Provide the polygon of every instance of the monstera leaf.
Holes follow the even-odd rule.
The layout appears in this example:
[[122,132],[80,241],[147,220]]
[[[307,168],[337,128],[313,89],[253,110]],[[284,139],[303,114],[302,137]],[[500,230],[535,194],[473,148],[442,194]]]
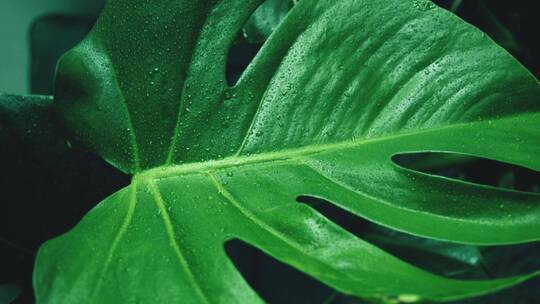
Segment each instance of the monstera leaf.
[[122,171],[133,173],[132,185],[105,199],[70,232],[45,244],[39,251],[33,280],[39,303],[262,303],[225,254],[224,242],[238,238],[345,294],[368,298],[391,298],[406,302],[423,300],[447,301],[488,293],[523,281],[539,273],[494,280],[456,280],[438,276],[412,266],[351,234],[297,199],[301,195],[322,198],[350,212],[385,226],[419,236],[462,243],[487,245],[521,243],[540,239],[540,195],[478,185],[414,171],[394,164],[392,156],[409,152],[437,151],[484,157],[540,171],[540,84],[512,57],[481,32],[429,2],[417,0],[301,0],[270,37],[234,87],[227,86],[224,73],[229,47],[262,0],[162,0],[148,1],[110,0],[90,35],[59,62],[55,97],[56,107],[73,134]]

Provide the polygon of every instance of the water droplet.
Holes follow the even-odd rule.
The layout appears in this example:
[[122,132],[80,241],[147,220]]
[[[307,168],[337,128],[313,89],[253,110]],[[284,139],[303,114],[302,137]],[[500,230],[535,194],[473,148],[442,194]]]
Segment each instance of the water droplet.
[[403,295],[399,295],[398,298],[399,301],[405,303],[412,303],[420,301],[421,297],[417,295],[409,294],[401,294]]
[[436,7],[436,5],[430,1],[424,0],[413,0],[412,3],[415,8],[422,11],[426,11],[432,9]]

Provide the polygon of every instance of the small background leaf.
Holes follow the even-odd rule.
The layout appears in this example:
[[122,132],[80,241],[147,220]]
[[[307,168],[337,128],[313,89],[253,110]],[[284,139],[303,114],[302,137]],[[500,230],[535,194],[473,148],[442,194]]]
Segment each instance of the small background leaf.
[[13,285],[0,285],[0,304],[9,304],[13,302],[19,295],[21,291],[20,287]]

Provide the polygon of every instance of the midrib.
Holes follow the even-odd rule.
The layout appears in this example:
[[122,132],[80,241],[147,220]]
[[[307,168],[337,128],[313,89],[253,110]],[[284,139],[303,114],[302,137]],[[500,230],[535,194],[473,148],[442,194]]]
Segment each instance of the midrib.
[[[377,143],[426,134],[469,127],[477,128],[484,124],[488,125],[496,121],[483,120],[479,121],[456,124],[436,128],[417,130],[373,138],[367,138],[356,140],[352,140],[335,143],[305,146],[300,148],[270,152],[265,152],[248,155],[232,156],[217,160],[210,160],[205,162],[201,162],[163,166],[146,170],[136,174],[140,178],[145,178],[158,179],[176,176],[203,173],[216,170],[277,161],[287,161],[316,154],[327,153],[370,144]],[[526,116],[538,119],[540,115],[538,112],[533,114],[527,114],[496,120],[498,122],[522,119]]]

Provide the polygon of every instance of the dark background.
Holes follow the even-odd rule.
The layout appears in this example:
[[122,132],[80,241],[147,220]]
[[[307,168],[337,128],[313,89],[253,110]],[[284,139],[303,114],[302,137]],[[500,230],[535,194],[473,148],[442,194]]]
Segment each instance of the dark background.
[[[69,230],[98,202],[129,183],[129,177],[122,174],[76,143],[69,142],[62,134],[53,114],[47,107],[42,107],[35,114],[27,115],[22,111],[0,111],[0,182],[2,194],[0,200],[0,285],[13,284],[22,287],[22,293],[15,303],[33,303],[31,276],[36,251],[42,243]],[[458,277],[496,277],[528,272],[540,268],[540,245],[536,243],[526,245],[482,248],[484,262],[470,269],[454,261],[427,254],[419,250],[411,250],[409,244],[430,245],[425,240],[389,231],[349,215],[325,203],[306,198],[307,202],[350,231],[368,239],[403,259],[437,273]],[[534,1],[484,1],[476,0],[452,1],[434,1],[447,9],[453,6],[459,16],[482,29],[517,58],[539,78],[540,72],[540,57],[538,40],[539,18]],[[231,243],[226,245],[228,252],[252,286],[270,303],[359,303],[360,301],[343,296],[242,243]],[[77,15],[48,14],[35,19],[28,31],[30,65],[19,68],[29,70],[29,86],[32,94],[51,95],[55,64],[60,55],[81,40],[94,23],[100,8],[99,1],[93,1],[94,5],[85,7]],[[538,192],[540,180],[538,173],[494,162],[478,160],[440,169],[436,173],[477,182]],[[539,279],[489,297],[471,300],[466,303],[540,303]],[[243,44],[232,47],[228,69],[228,79],[234,79],[238,77],[260,46]],[[10,91],[0,82],[0,90]],[[457,269],[461,271],[458,275],[452,274]]]

